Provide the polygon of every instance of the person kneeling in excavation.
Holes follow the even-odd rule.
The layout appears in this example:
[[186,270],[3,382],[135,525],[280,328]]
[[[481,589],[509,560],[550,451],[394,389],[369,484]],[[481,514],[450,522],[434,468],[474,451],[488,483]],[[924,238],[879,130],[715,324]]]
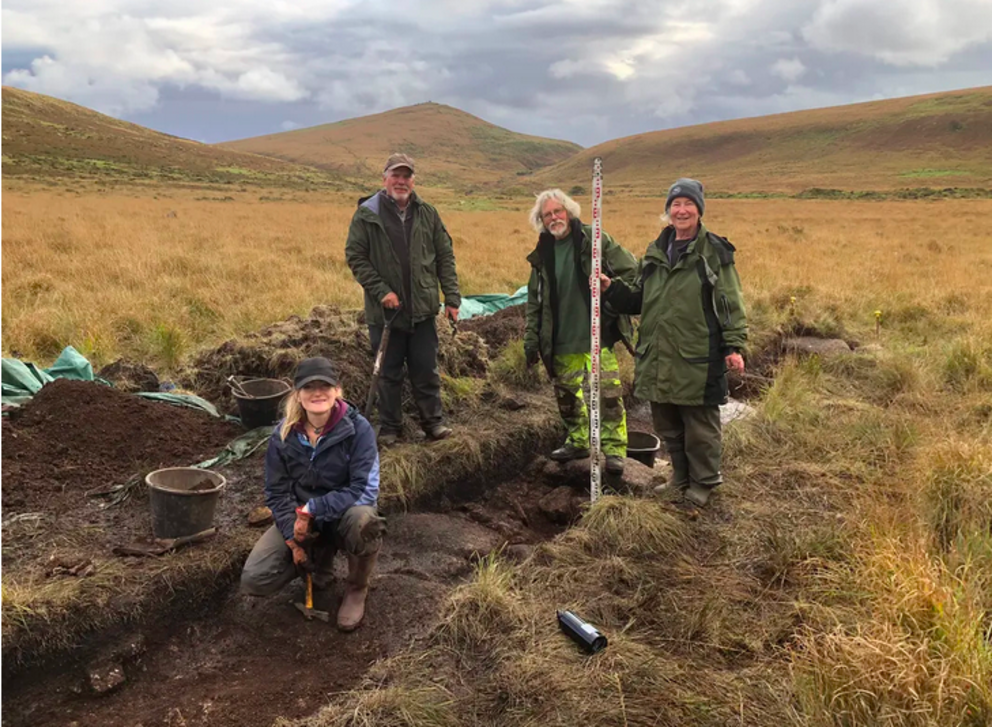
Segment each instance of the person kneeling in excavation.
[[376,513],[379,487],[379,460],[374,431],[366,419],[343,399],[337,373],[327,358],[304,359],[297,367],[293,389],[284,403],[285,415],[270,438],[265,464],[265,499],[276,523],[259,539],[248,558],[241,577],[241,589],[250,596],[268,596],[280,590],[301,572],[312,573],[315,588],[326,588],[333,580],[333,563],[336,552],[344,549],[349,564],[345,593],[337,615],[337,627],[345,632],[356,629],[363,619],[370,580],[385,529],[385,520]]

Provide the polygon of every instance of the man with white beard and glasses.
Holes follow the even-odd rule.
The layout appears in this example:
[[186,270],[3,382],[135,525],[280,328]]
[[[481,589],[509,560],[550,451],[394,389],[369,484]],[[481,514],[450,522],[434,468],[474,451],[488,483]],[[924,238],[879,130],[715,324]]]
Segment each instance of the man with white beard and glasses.
[[[592,265],[592,227],[580,221],[580,205],[559,189],[550,189],[539,194],[530,215],[531,224],[539,234],[537,246],[527,259],[531,266],[528,294],[524,347],[528,367],[542,361],[553,382],[559,410],[567,430],[566,442],[549,455],[553,460],[561,462],[590,457],[589,417],[583,391],[591,364],[591,306],[590,277]],[[601,333],[602,450],[608,474],[622,475],[627,443],[626,413],[623,404],[618,364],[613,348],[618,341],[629,345],[632,335],[630,317],[618,315],[609,305],[602,305]],[[602,236],[602,268],[609,276],[634,282],[637,265],[635,257],[604,232]]]

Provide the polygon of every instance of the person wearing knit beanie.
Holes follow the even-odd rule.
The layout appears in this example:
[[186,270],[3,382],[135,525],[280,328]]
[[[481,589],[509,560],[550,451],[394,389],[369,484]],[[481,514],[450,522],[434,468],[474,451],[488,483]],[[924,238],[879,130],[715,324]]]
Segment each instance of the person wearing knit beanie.
[[696,180],[688,178],[679,178],[670,188],[666,199],[665,212],[667,214],[674,199],[681,197],[687,198],[693,201],[698,209],[700,218],[704,213],[705,202],[704,195],[704,188],[702,183]]

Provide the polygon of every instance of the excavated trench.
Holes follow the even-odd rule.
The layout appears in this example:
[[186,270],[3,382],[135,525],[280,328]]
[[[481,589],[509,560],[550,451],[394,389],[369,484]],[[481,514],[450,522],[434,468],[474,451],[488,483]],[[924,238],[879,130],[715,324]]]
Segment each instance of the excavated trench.
[[[218,469],[228,480],[216,517],[217,538],[159,558],[114,558],[111,549],[148,535],[148,497],[139,486],[121,505],[101,509],[92,495],[137,473],[204,460],[237,433],[230,425],[197,412],[144,401],[95,384],[59,381],[45,387],[30,406],[3,422],[3,503],[4,615],[26,619],[4,631],[3,723],[10,726],[80,725],[120,726],[270,725],[276,717],[296,718],[314,713],[335,694],[357,685],[373,662],[430,638],[446,594],[470,577],[477,558],[498,550],[507,558],[524,559],[534,545],[555,536],[575,520],[586,493],[570,489],[569,481],[584,486],[588,470],[570,472],[535,456],[555,444],[557,417],[548,401],[533,398],[522,413],[496,402],[465,415],[459,426],[503,435],[479,460],[496,464],[471,469],[480,442],[470,443],[459,461],[432,460],[437,485],[382,502],[389,523],[363,626],[353,634],[341,634],[330,624],[305,621],[292,604],[303,599],[299,580],[268,599],[249,600],[237,593],[237,579],[246,553],[262,530],[250,530],[245,516],[261,503],[262,461],[260,455]],[[334,310],[316,309],[307,320],[290,319],[240,343],[231,342],[210,353],[190,380],[204,393],[229,373],[246,370],[257,376],[286,376],[303,346],[308,356],[331,351],[360,392],[369,356],[351,318],[341,325]],[[441,343],[446,367],[472,376],[482,339],[467,331]],[[19,613],[7,600],[17,589],[50,599],[54,593],[76,594],[50,613]],[[513,310],[484,323],[491,344],[519,337],[520,313]],[[335,614],[342,590],[340,576],[334,588],[316,594],[315,607]],[[646,487],[657,473],[634,462],[628,465]]]
[[[268,599],[249,599],[236,592],[240,558],[217,570],[212,584],[187,597],[181,563],[207,557],[218,542],[197,545],[162,559],[129,559],[127,565],[143,575],[157,567],[172,569],[165,588],[154,591],[161,605],[139,613],[130,624],[98,630],[70,651],[61,650],[23,669],[5,668],[3,721],[9,726],[80,725],[122,726],[269,725],[278,716],[293,718],[312,714],[335,693],[357,685],[371,663],[430,636],[445,595],[456,585],[469,578],[477,558],[501,549],[505,558],[524,558],[532,546],[561,532],[577,514],[584,493],[570,490],[538,459],[522,472],[528,458],[552,444],[537,438],[526,453],[507,453],[498,471],[485,470],[444,487],[436,496],[416,503],[409,512],[388,512],[388,531],[370,596],[365,624],[354,634],[341,634],[330,624],[305,621],[292,604],[303,599],[299,580]],[[87,444],[89,454],[99,456],[104,469],[94,481],[118,481],[141,447],[136,433],[115,458],[97,450],[123,433],[100,428],[116,422],[126,430],[128,415],[119,408],[135,404],[118,392],[79,382],[63,382],[49,391],[49,398],[4,424],[4,500],[17,512],[53,511],[58,513],[48,530],[26,535],[5,526],[4,556],[15,569],[46,568],[47,579],[93,578],[86,569],[73,571],[69,553],[57,554],[55,567],[47,552],[60,553],[58,532],[95,530],[107,541],[76,540],[73,548],[80,563],[107,550],[107,544],[147,530],[147,507],[138,494],[118,508],[97,511],[85,496],[94,483],[84,478],[85,461],[71,462],[70,454],[83,457],[85,448],[69,448],[55,465],[42,445],[72,423],[72,412],[59,410],[59,401],[79,405],[79,396],[92,396],[85,406],[88,430],[103,432]],[[220,469],[229,482],[217,523],[220,530],[238,539],[225,542],[229,552],[261,534],[262,530],[249,531],[244,516],[260,500],[262,463],[259,455]],[[143,422],[158,414],[187,416],[199,426],[218,426],[182,410],[139,401]],[[331,590],[316,593],[315,607],[334,614],[341,595],[341,577]],[[176,459],[200,455],[177,446]],[[120,596],[108,585],[108,609]],[[344,561],[339,555],[338,575],[343,577]],[[228,431],[209,432],[222,439]]]
[[[476,500],[460,502],[442,498],[439,510],[389,515],[389,529],[369,598],[366,621],[356,633],[344,634],[319,621],[306,622],[291,603],[302,600],[302,585],[298,580],[268,599],[249,599],[237,593],[236,585],[227,586],[212,600],[184,616],[136,627],[105,643],[87,659],[75,659],[58,667],[37,668],[4,681],[4,723],[12,726],[75,725],[83,726],[268,725],[277,717],[300,717],[314,712],[335,693],[356,686],[368,667],[376,660],[429,637],[443,599],[453,586],[467,579],[478,557],[504,547],[504,557],[524,557],[532,546],[566,528],[570,502],[555,510],[547,504],[556,487],[525,476],[489,488]],[[334,613],[340,598],[344,565],[339,555],[339,581],[331,590],[316,593],[314,607]]]

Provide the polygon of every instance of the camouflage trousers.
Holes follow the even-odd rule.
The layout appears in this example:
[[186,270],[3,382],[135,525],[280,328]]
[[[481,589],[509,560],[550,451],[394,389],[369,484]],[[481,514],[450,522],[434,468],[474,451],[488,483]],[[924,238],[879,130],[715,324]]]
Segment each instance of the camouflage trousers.
[[[591,355],[587,353],[559,354],[554,357],[555,378],[554,387],[559,410],[568,432],[567,442],[580,449],[590,448],[589,418],[584,389],[588,390],[588,376],[591,364]],[[626,456],[627,438],[626,414],[622,399],[622,390],[617,359],[612,349],[602,348],[601,353],[601,447],[604,454]]]

